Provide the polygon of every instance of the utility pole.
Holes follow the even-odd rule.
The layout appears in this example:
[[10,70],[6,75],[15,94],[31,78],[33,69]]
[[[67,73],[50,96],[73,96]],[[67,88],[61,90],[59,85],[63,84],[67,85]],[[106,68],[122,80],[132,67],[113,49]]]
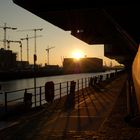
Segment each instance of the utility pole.
[[[29,36],[27,34],[26,38],[22,38],[19,40],[26,40],[27,42],[27,60],[29,63],[29,39],[35,38],[35,36],[31,37],[27,37]],[[40,36],[36,36],[36,39],[38,37],[42,37],[41,34]]]
[[49,66],[49,53],[50,49],[56,48],[54,47],[50,47],[48,46],[47,50],[46,48],[48,59],[47,57],[48,63]]
[[36,39],[37,37],[36,32],[38,31],[42,31],[43,29],[44,28],[40,28],[36,29],[32,29],[20,30],[18,31],[34,31],[34,40],[35,38],[34,43],[34,53],[33,57],[34,61],[34,90],[35,104],[35,108],[36,106],[36,102],[37,104],[36,99],[36,65],[37,57],[36,44]]
[[38,29],[40,28],[36,29],[33,29],[34,33],[35,43],[35,56],[36,54],[36,50],[37,52],[36,47],[36,39],[37,37],[36,32],[38,31],[42,31],[44,29],[42,28]]
[[34,33],[35,40],[35,44],[34,57],[34,85],[35,99],[35,108],[36,106],[36,63],[37,59],[36,48],[36,32],[38,31],[42,31],[44,29],[41,28],[39,29],[33,29]]
[[4,26],[0,26],[0,28],[3,28],[4,30],[4,41],[3,39],[4,44],[4,48],[6,51],[6,40],[7,42],[6,37],[6,30],[9,29],[14,30],[18,29],[13,27],[9,27],[5,24],[7,23],[4,23]]

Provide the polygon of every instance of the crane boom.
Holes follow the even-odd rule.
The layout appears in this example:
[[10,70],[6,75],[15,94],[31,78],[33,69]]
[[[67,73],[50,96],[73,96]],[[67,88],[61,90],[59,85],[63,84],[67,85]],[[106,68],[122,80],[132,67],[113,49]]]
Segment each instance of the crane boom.
[[[26,38],[20,38],[20,40],[25,40],[34,38],[36,37],[34,36],[30,37],[28,37],[28,34]],[[39,36],[36,36],[37,37],[42,37],[42,35],[37,35]]]
[[18,30],[19,32],[22,31],[20,32],[25,31],[34,31],[41,30],[39,31],[43,30],[43,28],[40,28],[36,29],[30,29]]
[[45,50],[47,51],[54,48],[56,47],[49,47]]

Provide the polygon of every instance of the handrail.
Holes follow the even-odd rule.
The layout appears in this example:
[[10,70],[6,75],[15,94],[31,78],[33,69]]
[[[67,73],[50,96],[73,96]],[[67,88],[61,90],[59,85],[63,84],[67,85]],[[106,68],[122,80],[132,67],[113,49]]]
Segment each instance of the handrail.
[[[4,94],[5,102],[4,100],[5,105],[4,108],[5,106],[5,111],[7,111],[9,106],[10,106],[9,103],[11,103],[16,104],[18,100],[23,100],[22,102],[24,102],[24,95],[26,93],[32,93],[34,92],[34,87],[32,88],[23,89],[12,91],[6,91]],[[72,81],[65,81],[67,82],[55,83],[54,86],[54,91],[55,95],[54,99],[60,99],[64,96],[68,96],[70,91],[70,82]],[[45,101],[45,86],[38,86],[40,87],[36,87],[36,96],[37,96],[36,100],[34,100],[35,98],[33,93],[32,95],[32,107],[36,107],[33,105],[36,104],[36,106],[40,106],[45,103],[47,103],[47,101]],[[76,84],[76,91],[82,90],[90,85],[89,82],[90,82],[90,78],[96,77],[94,76],[91,77],[87,77],[75,80]],[[111,75],[108,77],[107,75],[109,74],[101,74],[103,78],[103,80],[107,80],[113,76],[118,75],[113,72],[115,74],[110,73],[109,75]],[[100,76],[99,74],[98,76],[96,76],[98,80],[98,82],[102,82],[99,80]],[[12,95],[13,93],[13,97]],[[45,102],[42,102],[43,101]]]

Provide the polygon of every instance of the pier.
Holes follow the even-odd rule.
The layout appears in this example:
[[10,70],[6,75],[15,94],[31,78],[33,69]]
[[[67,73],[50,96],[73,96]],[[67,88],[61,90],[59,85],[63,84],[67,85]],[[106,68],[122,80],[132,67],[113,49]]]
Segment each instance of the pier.
[[45,104],[38,108],[32,110],[19,117],[13,117],[13,120],[7,117],[7,124],[9,120],[9,126],[8,126],[0,130],[1,139],[42,139],[46,140],[62,139],[62,140],[66,139],[68,140],[79,139],[83,140],[88,139],[130,139],[130,137],[138,138],[138,131],[139,129],[132,126],[125,121],[125,117],[128,115],[127,100],[127,94],[125,88],[126,88],[127,74],[122,74],[109,81],[103,82],[95,86],[91,86],[80,90],[75,93],[74,102],[74,106],[67,106],[68,96],[65,96],[60,99],[55,100],[52,104]]

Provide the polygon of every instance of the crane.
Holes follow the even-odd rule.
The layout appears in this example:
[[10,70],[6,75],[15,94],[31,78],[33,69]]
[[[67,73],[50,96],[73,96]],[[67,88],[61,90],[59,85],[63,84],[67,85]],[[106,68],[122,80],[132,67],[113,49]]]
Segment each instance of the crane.
[[37,38],[36,32],[38,31],[42,31],[43,29],[44,28],[39,28],[37,29],[31,29],[19,30],[17,31],[34,31],[34,39],[35,37],[34,46],[35,44],[34,49],[34,55],[36,55],[36,36]]
[[50,47],[48,46],[47,50],[46,48],[48,59],[47,57],[48,63],[49,66],[49,53],[50,49],[56,48],[54,47]]
[[[24,40],[28,41],[27,42],[27,60],[29,63],[29,39],[36,38],[34,37],[36,36],[30,37],[28,37],[28,35],[24,38],[19,39],[23,41]],[[41,37],[41,35],[37,36],[36,37]]]
[[7,40],[6,40],[8,45],[7,45],[9,50],[10,46],[11,41],[12,42],[15,43],[19,43],[20,44],[19,48],[20,46],[20,53],[21,57],[20,55],[21,59],[22,62],[22,42],[20,41]]
[[0,28],[3,28],[4,30],[4,41],[3,39],[4,45],[4,49],[6,49],[6,40],[7,42],[6,37],[6,30],[9,29],[14,30],[18,29],[13,27],[9,27],[5,24],[7,23],[4,23],[4,26],[0,26]]

